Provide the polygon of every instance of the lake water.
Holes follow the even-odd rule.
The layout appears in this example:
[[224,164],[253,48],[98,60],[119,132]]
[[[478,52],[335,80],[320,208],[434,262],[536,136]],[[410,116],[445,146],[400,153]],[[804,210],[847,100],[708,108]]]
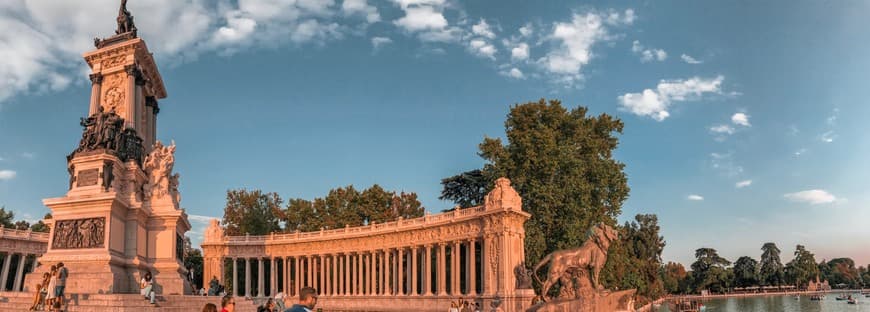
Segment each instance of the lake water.
[[[858,304],[849,304],[845,301],[836,301],[837,294],[828,294],[823,301],[811,301],[809,296],[800,296],[800,299],[795,299],[794,295],[784,296],[748,297],[723,298],[711,299],[702,301],[705,307],[702,311],[707,312],[817,312],[843,312],[847,311],[852,312],[870,312],[870,299],[860,294],[852,294],[852,296],[858,299]],[[658,312],[674,312],[663,305]]]

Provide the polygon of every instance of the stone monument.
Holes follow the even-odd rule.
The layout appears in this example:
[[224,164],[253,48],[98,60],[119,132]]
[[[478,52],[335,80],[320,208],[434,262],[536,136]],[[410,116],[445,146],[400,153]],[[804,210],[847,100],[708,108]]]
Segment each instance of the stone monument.
[[182,264],[184,234],[191,228],[186,214],[179,206],[180,196],[178,191],[179,175],[173,172],[175,144],[165,146],[156,140],[157,115],[159,111],[158,100],[167,96],[156,64],[144,41],[138,37],[132,16],[126,7],[126,0],[122,0],[115,35],[104,39],[95,39],[96,50],[83,54],[91,70],[90,78],[92,85],[88,117],[80,119],[83,133],[78,146],[66,159],[70,176],[68,191],[64,197],[43,199],[43,203],[50,208],[53,219],[45,220],[51,229],[47,251],[40,259],[36,274],[29,274],[25,284],[29,287],[52,265],[62,261],[69,270],[66,293],[138,293],[138,280],[148,270],[154,275],[157,293],[167,294],[189,294],[193,290],[184,277],[186,272]]
[[[600,224],[592,227],[590,238],[579,248],[556,251],[548,255],[536,265],[532,272],[534,277],[542,285],[540,297],[544,302],[537,303],[526,311],[531,312],[556,311],[589,312],[634,311],[633,300],[636,290],[610,291],[603,288],[599,283],[599,275],[606,262],[608,250],[612,242],[618,238],[616,230],[607,225]],[[544,282],[540,281],[535,273],[548,262],[550,265]],[[554,301],[547,297],[550,290],[558,282],[560,286],[559,296]]]

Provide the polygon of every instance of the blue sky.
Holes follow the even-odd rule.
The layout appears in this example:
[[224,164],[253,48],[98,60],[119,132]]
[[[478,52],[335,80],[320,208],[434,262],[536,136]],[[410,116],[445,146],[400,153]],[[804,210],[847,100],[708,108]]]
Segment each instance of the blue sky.
[[[324,196],[330,188],[352,184],[360,188],[376,183],[390,189],[416,192],[429,211],[435,212],[452,205],[438,200],[441,178],[482,166],[476,146],[486,136],[504,136],[503,123],[510,105],[545,98],[561,99],[567,107],[588,106],[592,113],[616,114],[626,125],[616,157],[625,163],[632,191],[620,220],[631,220],[636,213],[657,213],[667,242],[664,259],[689,264],[695,248],[712,247],[731,260],[746,254],[758,258],[763,242],[776,241],[788,262],[796,244],[804,244],[818,259],[847,256],[864,265],[870,263],[870,213],[866,177],[870,176],[866,90],[870,76],[869,3],[857,1],[829,2],[562,2],[411,0],[382,1],[196,0],[131,0],[128,7],[158,62],[169,96],[161,102],[158,138],[178,143],[175,170],[181,174],[182,205],[192,216],[194,240],[200,237],[207,216],[221,216],[227,189],[245,187],[277,192],[285,198]],[[81,53],[92,49],[92,38],[112,34],[117,1],[60,2],[47,1],[4,1],[0,6],[0,175],[0,204],[33,221],[48,211],[40,199],[63,196],[68,182],[64,158],[76,145],[81,132],[77,120],[86,113],[90,87]]]

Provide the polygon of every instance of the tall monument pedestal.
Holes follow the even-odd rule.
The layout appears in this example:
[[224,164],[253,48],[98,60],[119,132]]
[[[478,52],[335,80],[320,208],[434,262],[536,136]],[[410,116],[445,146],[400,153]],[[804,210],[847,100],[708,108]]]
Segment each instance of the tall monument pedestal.
[[44,199],[43,203],[51,209],[52,220],[44,220],[51,228],[47,252],[39,259],[40,266],[26,278],[26,287],[32,288],[52,266],[62,262],[69,272],[65,292],[85,294],[139,293],[138,281],[148,272],[152,273],[157,294],[192,294],[192,289],[185,278],[187,272],[183,265],[183,236],[190,228],[186,213],[179,206],[180,196],[178,191],[179,175],[173,173],[175,144],[165,146],[156,139],[157,115],[159,111],[158,100],[167,96],[156,64],[144,41],[138,37],[132,16],[122,0],[115,35],[95,42],[96,50],[83,54],[91,70],[91,95],[87,117],[79,122],[84,129],[78,147],[66,158],[70,176],[69,189],[64,197]]

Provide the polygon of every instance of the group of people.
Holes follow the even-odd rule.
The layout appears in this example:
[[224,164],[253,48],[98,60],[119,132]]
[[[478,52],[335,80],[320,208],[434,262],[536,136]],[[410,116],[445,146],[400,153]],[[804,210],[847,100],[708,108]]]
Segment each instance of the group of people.
[[60,311],[64,303],[64,292],[67,278],[69,273],[67,269],[61,261],[57,264],[51,266],[49,272],[44,273],[40,282],[36,284],[35,290],[37,289],[32,306],[30,308],[31,311],[38,311],[42,310],[49,311]]
[[[258,307],[257,312],[312,312],[317,302],[317,291],[311,287],[305,287],[300,289],[298,302],[294,304],[291,297],[280,294],[275,297],[280,299],[269,298],[264,304]],[[203,308],[201,312],[235,312],[235,297],[231,296],[224,296],[221,301],[221,310],[218,311],[216,304],[208,303]]]
[[466,300],[459,299],[461,300],[457,301],[452,301],[450,305],[449,312],[481,312],[480,304],[476,302],[473,303]]

